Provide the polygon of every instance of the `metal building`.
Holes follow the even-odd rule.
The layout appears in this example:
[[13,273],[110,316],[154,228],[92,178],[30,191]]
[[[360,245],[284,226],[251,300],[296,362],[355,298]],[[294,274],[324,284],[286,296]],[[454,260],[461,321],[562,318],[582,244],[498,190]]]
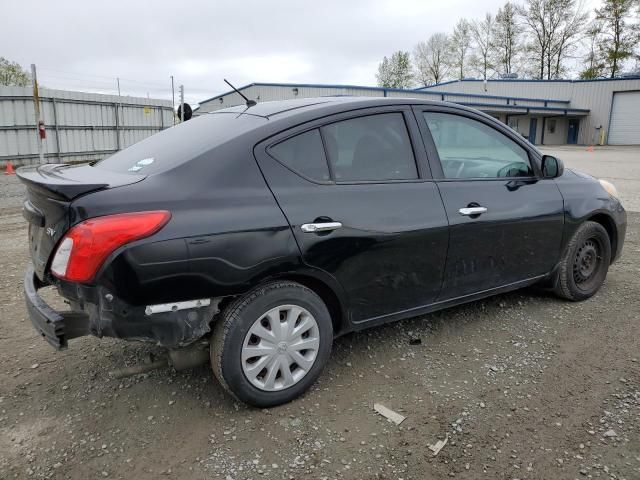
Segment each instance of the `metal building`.
[[[533,143],[547,145],[570,144],[596,144],[627,145],[640,144],[640,77],[611,79],[583,80],[468,80],[453,81],[414,90],[405,90],[343,85],[256,83],[249,84],[239,89],[244,95],[259,102],[286,99],[343,95],[408,97],[453,102],[482,110],[509,125]],[[231,91],[202,101],[195,115],[245,103],[237,93]]]
[[[46,128],[46,138],[43,143],[45,162],[65,163],[98,160],[173,125],[173,109],[170,101],[132,97],[46,89],[40,88],[40,108]],[[0,166],[10,161],[15,166],[39,163],[38,138],[36,127],[32,89],[28,87],[14,87],[0,86]]]

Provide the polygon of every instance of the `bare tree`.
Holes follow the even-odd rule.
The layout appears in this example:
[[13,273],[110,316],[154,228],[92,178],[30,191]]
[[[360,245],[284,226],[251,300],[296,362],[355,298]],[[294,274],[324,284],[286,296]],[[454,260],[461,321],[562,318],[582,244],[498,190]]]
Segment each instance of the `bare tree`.
[[495,19],[495,25],[493,39],[493,46],[495,53],[495,64],[500,74],[504,75],[513,74],[522,49],[522,35],[523,29],[519,22],[517,7],[508,0],[503,7],[499,9]]
[[593,79],[602,77],[605,70],[605,66],[601,59],[601,50],[600,45],[603,25],[601,21],[594,20],[587,29],[586,34],[586,38],[589,50],[584,59],[586,64],[584,69],[580,72],[579,77],[582,79]]
[[398,51],[393,53],[390,59],[385,56],[379,65],[378,72],[376,76],[379,86],[387,88],[396,88],[403,89],[413,87],[413,75],[411,62],[409,52]]
[[560,78],[566,72],[565,61],[570,58],[575,58],[574,55],[585,32],[589,16],[583,9],[583,0],[557,0],[560,4],[561,16],[561,20],[559,31],[555,42],[552,42],[551,56],[552,62],[548,62],[548,69],[551,73],[551,78]]
[[484,19],[474,21],[471,26],[472,36],[475,43],[475,50],[473,62],[476,72],[480,74],[485,81],[494,67],[493,62],[493,39],[495,24],[495,19],[490,13],[486,13]]
[[417,74],[418,81],[425,86],[430,85],[437,84],[444,80],[449,71],[448,58],[450,51],[449,37],[443,33],[435,33],[425,42],[421,42],[417,44],[414,50],[414,58]]
[[27,71],[22,68],[18,63],[9,61],[3,57],[0,57],[0,85],[27,86],[29,85],[31,81],[30,76]]
[[582,4],[574,0],[526,0],[525,5],[518,10],[530,36],[529,52],[538,65],[536,77],[541,79],[545,78],[550,79],[560,77],[564,71],[567,58],[574,52],[578,42],[585,29],[587,16],[582,9]]
[[472,34],[470,22],[463,18],[459,20],[455,27],[450,39],[451,60],[449,63],[452,70],[454,70],[459,79],[465,78],[469,67],[468,65],[472,46]]
[[635,0],[604,0],[602,7],[595,10],[596,20],[601,22],[602,26],[601,33],[601,57],[611,78],[615,77],[619,72],[624,61],[633,57],[635,47],[638,42],[637,24],[631,23],[634,7],[640,8],[640,3]]

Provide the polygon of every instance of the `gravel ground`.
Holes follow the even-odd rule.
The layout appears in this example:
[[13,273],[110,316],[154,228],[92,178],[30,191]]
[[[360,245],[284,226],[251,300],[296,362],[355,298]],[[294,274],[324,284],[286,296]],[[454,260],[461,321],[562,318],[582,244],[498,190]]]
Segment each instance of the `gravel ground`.
[[[0,246],[0,285],[3,290],[0,331],[0,478],[85,478],[357,479],[492,478],[509,479],[640,478],[640,214],[631,212],[623,257],[613,266],[602,290],[592,300],[568,304],[533,288],[337,339],[328,367],[315,386],[299,400],[270,410],[251,409],[230,399],[217,384],[207,366],[180,373],[167,369],[120,380],[109,378],[109,370],[137,364],[159,350],[148,345],[88,337],[73,340],[67,352],[55,352],[37,336],[26,317],[20,284],[27,259],[26,226],[20,215],[21,191],[13,177],[0,181]],[[407,417],[400,427],[388,422],[371,408],[378,402]],[[447,438],[448,442],[436,457],[427,447]]]

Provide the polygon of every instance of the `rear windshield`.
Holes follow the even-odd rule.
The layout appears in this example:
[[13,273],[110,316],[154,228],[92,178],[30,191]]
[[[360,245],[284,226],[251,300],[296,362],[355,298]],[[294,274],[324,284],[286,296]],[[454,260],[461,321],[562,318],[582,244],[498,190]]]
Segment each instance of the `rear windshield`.
[[125,173],[141,175],[150,175],[169,170],[205,152],[263,124],[267,121],[263,118],[250,115],[241,115],[230,113],[217,113],[200,116],[151,136],[94,164],[94,167],[121,173]]

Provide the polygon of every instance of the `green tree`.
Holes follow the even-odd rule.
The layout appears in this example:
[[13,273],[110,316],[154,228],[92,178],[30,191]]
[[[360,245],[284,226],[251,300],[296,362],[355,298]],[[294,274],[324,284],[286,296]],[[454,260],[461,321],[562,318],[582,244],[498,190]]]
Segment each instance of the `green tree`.
[[635,47],[638,41],[637,26],[631,21],[638,0],[604,0],[602,7],[595,10],[596,18],[602,25],[600,51],[601,57],[611,78],[619,74],[624,61],[633,57]]
[[410,58],[409,52],[399,51],[395,51],[390,58],[384,57],[378,68],[376,76],[379,87],[405,89],[413,86],[413,70]]
[[0,85],[11,86],[27,86],[31,83],[30,75],[18,63],[9,61],[3,57],[0,57]]

